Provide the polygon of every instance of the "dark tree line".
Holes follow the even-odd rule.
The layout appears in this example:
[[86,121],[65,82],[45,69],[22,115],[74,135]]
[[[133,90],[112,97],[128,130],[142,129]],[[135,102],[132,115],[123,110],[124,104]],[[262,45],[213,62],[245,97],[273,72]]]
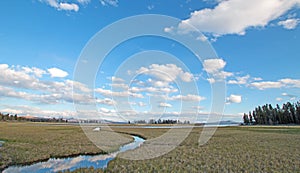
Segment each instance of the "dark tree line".
[[19,117],[17,114],[13,115],[8,114],[4,114],[0,112],[0,121],[22,121],[39,122],[66,122],[68,121],[61,118],[41,118],[37,117],[31,118]]
[[20,120],[20,117],[17,116],[17,114],[13,115],[8,114],[4,114],[0,112],[0,121],[16,121]]
[[250,111],[248,115],[245,113],[243,117],[244,123],[245,124],[247,125],[252,124],[267,125],[288,124],[300,124],[300,103],[299,101],[295,103],[292,103],[288,102],[279,107],[278,103],[274,108],[271,104],[268,104],[261,106],[256,107],[252,112]]

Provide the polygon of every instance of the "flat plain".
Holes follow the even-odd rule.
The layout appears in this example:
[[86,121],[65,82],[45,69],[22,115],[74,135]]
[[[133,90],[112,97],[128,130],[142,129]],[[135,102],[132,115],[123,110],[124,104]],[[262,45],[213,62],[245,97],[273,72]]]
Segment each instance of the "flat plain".
[[[219,128],[211,139],[203,146],[198,146],[198,141],[202,128],[194,128],[185,141],[174,150],[167,154],[154,159],[137,161],[126,160],[117,158],[110,163],[106,172],[182,172],[300,172],[300,128],[296,127],[276,126],[278,127],[268,126],[247,126],[245,127],[227,127]],[[150,138],[154,137],[163,133],[164,129],[153,129],[149,130],[137,129],[121,129],[131,133],[138,133]]]
[[[94,154],[106,153],[94,145],[86,136],[80,126],[60,123],[41,123],[19,122],[0,122],[0,141],[4,141],[3,145],[0,149],[0,170],[11,165],[27,165],[35,162],[48,160],[50,158],[59,158],[72,156],[76,156],[81,154],[96,155]],[[127,139],[120,143],[122,144],[128,143],[132,140],[129,135],[122,135]],[[109,135],[107,131],[105,131],[105,135]],[[113,146],[113,148],[117,148],[120,146]]]
[[[186,139],[180,145],[170,152],[154,159],[142,160],[134,161],[117,158],[109,163],[108,168],[104,172],[300,172],[300,127],[296,126],[240,126],[238,127],[225,127],[219,128],[211,139],[203,146],[198,146],[198,141],[202,128],[200,127],[194,128]],[[37,125],[33,123],[0,123],[0,140],[6,141],[0,149],[0,166],[4,166],[16,164],[23,164],[46,159],[52,157],[61,157],[80,154],[81,153],[94,154],[103,152],[92,144],[86,137],[79,126],[61,125],[53,125],[49,126]],[[165,133],[168,129],[161,128],[157,129],[139,128],[131,128],[122,128],[112,127],[116,132],[131,134],[136,134],[147,139],[155,138]],[[72,172],[103,172],[101,169],[97,170],[90,168],[83,168]]]

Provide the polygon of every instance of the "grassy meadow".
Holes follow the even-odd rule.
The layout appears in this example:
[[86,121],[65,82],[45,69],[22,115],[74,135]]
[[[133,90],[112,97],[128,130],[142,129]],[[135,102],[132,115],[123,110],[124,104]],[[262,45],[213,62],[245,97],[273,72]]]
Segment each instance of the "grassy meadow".
[[[109,163],[108,168],[104,171],[109,172],[300,172],[300,127],[280,127],[267,126],[263,127],[256,126],[246,127],[228,127],[218,128],[215,134],[207,144],[203,146],[198,146],[198,138],[203,128],[194,128],[187,139],[179,146],[174,150],[167,154],[154,159],[138,161],[125,160],[118,158]],[[136,133],[147,138],[152,138],[166,132],[166,129],[116,129],[114,130],[129,133]],[[95,170],[91,169],[83,169],[73,172],[102,172],[102,170]]]
[[[86,136],[83,132],[80,126],[76,126],[64,124],[56,123],[51,124],[49,123],[31,123],[27,122],[23,123],[17,122],[0,122],[0,140],[5,142],[1,148],[0,146],[0,170],[10,165],[19,165],[28,164],[39,161],[46,160],[50,158],[55,158],[73,156],[81,154],[94,154],[105,153],[94,145]],[[129,140],[123,142],[123,144],[130,142],[132,140],[127,134],[126,138]],[[109,132],[105,131],[106,135],[109,135]],[[120,146],[114,146],[114,148],[118,148]]]
[[[261,127],[257,126],[246,126],[242,127],[227,127],[219,128],[206,145],[198,146],[198,139],[202,129],[201,127],[194,128],[186,140],[175,149],[167,154],[153,159],[137,161],[126,160],[118,158],[110,162],[105,172],[300,172],[300,127],[270,126]],[[60,157],[82,153],[98,153],[102,151],[96,147],[86,137],[79,126],[72,126],[42,125],[31,123],[0,123],[0,139],[5,141],[4,146],[0,148],[0,164],[2,167],[7,165],[27,163],[45,159],[52,157]],[[137,134],[148,139],[157,137],[166,132],[168,129],[121,128],[113,127],[115,131],[122,133],[133,134]],[[72,172],[104,172],[102,170],[96,170],[92,168],[83,168]]]

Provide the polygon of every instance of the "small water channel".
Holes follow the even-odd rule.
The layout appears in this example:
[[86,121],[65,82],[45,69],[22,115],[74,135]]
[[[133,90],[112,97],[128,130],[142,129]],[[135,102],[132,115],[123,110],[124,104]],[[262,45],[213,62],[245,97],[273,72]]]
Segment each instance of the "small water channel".
[[2,147],[5,142],[1,140],[0,141],[0,147]]
[[131,143],[121,146],[118,151],[108,154],[101,154],[93,156],[86,155],[82,155],[75,157],[56,159],[51,158],[48,161],[36,163],[31,165],[25,166],[11,166],[4,170],[4,173],[12,173],[19,172],[23,173],[32,172],[39,173],[52,172],[56,172],[66,170],[68,169],[72,171],[73,170],[80,168],[89,167],[93,166],[95,168],[100,168],[105,169],[110,161],[114,159],[119,153],[134,149],[140,146],[145,140],[137,136],[132,136],[135,140]]

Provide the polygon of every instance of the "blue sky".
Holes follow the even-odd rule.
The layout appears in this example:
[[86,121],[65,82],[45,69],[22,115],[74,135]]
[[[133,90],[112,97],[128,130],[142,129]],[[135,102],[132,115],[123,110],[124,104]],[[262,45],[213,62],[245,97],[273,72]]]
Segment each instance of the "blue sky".
[[[2,1],[0,8],[1,18],[0,37],[0,112],[15,113],[25,116],[64,117],[68,118],[77,116],[73,101],[79,104],[87,105],[97,102],[97,108],[96,113],[85,114],[85,117],[96,118],[103,118],[113,120],[133,120],[155,118],[176,118],[180,113],[182,121],[192,119],[195,114],[199,114],[198,121],[206,121],[207,114],[211,112],[212,96],[211,86],[220,79],[226,81],[226,91],[224,115],[224,120],[229,120],[241,121],[241,113],[247,112],[256,106],[267,103],[273,104],[299,100],[300,90],[299,53],[298,54],[300,31],[298,25],[300,21],[299,12],[300,0],[202,0],[167,1],[119,0],[32,0],[30,1]],[[88,42],[100,30],[124,18],[143,14],[159,14],[178,18],[178,25],[162,28],[166,33],[182,35],[192,33],[196,29],[205,35],[195,38],[211,45],[216,52],[216,57],[200,62],[196,56],[174,40],[152,36],[145,36],[127,40],[113,49],[107,56],[98,71],[94,89],[74,79],[74,71],[81,53]],[[196,83],[199,92],[189,89]],[[178,81],[186,88],[178,88]],[[73,84],[76,91],[73,98]],[[110,40],[102,40],[103,45]],[[125,65],[129,69],[123,69]]]

